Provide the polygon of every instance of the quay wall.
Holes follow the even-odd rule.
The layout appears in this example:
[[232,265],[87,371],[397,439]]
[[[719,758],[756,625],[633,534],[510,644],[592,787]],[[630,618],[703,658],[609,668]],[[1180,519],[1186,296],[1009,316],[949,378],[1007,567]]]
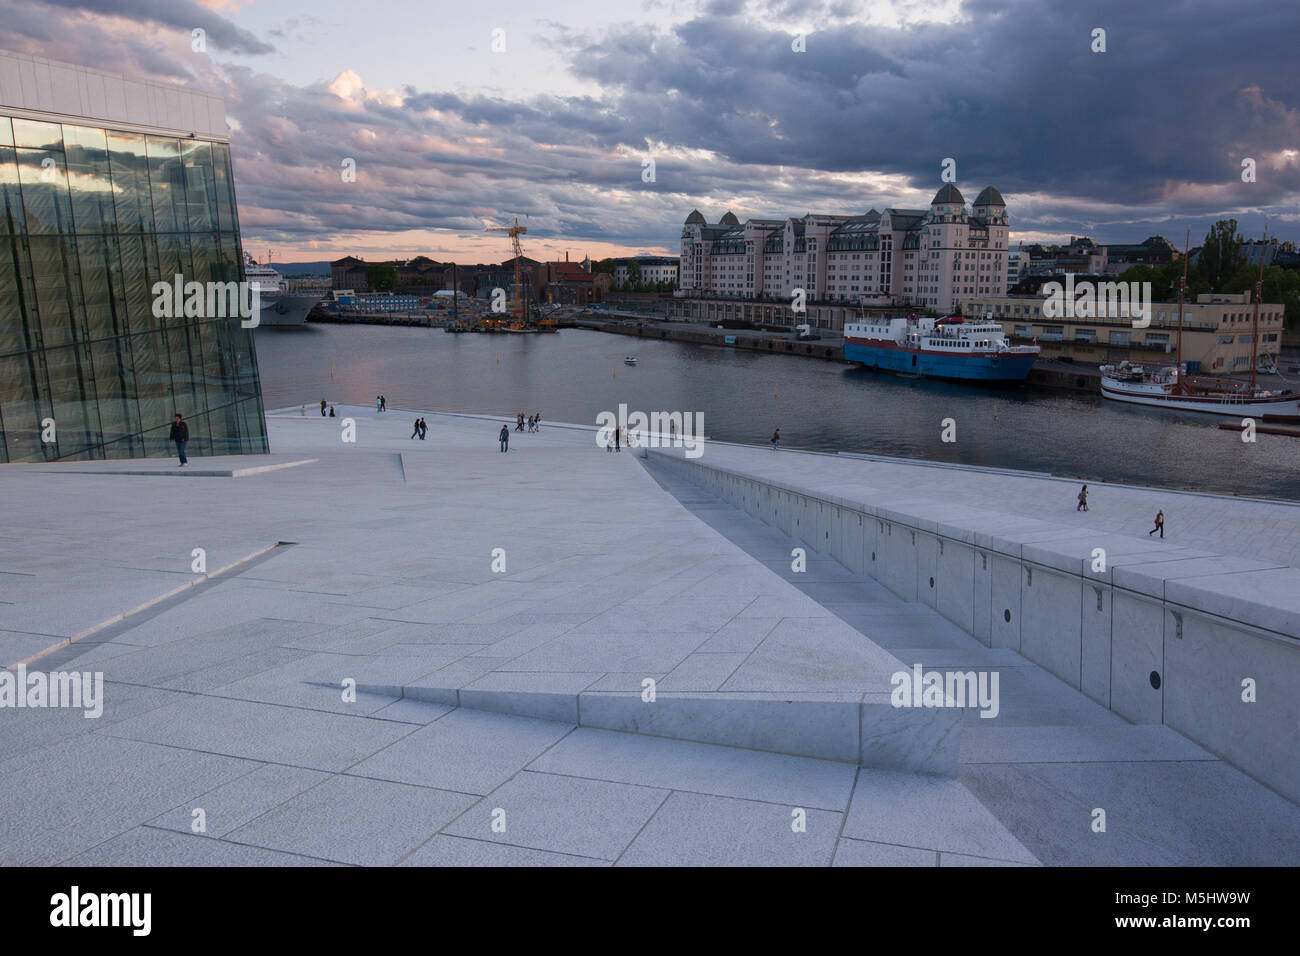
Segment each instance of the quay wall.
[[[787,335],[743,330],[704,328],[669,322],[624,320],[616,321],[583,318],[573,321],[576,327],[642,338],[675,341],[693,344],[740,349],[775,354],[800,356],[848,364],[844,358],[842,340],[837,337],[829,341],[799,340]],[[1085,366],[1074,368],[1045,367],[1040,365],[1032,369],[1026,382],[1032,386],[1100,394],[1100,376],[1098,372]],[[733,337],[735,342],[726,342],[727,337]]]
[[[888,506],[853,500],[690,459],[667,449],[648,449],[645,454],[728,502],[859,573],[867,574],[904,600],[922,602],[988,646],[1013,649],[1132,723],[1167,725],[1293,801],[1300,802],[1300,701],[1292,691],[1300,682],[1300,568],[1168,547],[1149,540],[1058,527],[1043,521],[934,502]],[[1104,570],[1097,571],[1096,547],[1105,550]],[[1247,682],[1253,682],[1255,702],[1247,702]]]

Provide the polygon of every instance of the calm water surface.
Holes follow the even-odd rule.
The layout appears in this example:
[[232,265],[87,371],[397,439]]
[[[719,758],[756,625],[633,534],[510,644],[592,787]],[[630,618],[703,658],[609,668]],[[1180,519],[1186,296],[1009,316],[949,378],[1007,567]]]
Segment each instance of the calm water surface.
[[[633,338],[586,330],[565,330],[549,335],[451,335],[436,329],[336,325],[289,329],[257,329],[256,344],[266,408],[330,401],[369,404],[382,391],[390,407],[495,414],[542,413],[544,420],[595,424],[597,414],[626,402],[628,410],[702,412],[707,436],[728,441],[765,444],[778,426],[785,446],[824,451],[848,451],[1040,471],[1088,479],[1300,500],[1300,438],[1260,435],[1256,444],[1243,443],[1238,433],[1218,429],[1220,418],[1128,406],[1091,396],[1031,391],[997,391],[949,383],[908,380],[824,361]],[[941,442],[941,421],[955,418],[957,442]],[[637,367],[622,364],[627,354],[637,355]]]

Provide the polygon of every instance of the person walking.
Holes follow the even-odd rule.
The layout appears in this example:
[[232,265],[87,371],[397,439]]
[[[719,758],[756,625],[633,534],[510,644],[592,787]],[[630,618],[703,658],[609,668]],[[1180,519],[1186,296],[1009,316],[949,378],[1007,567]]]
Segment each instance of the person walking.
[[376,408],[377,412],[382,411],[382,405],[381,396],[377,395],[376,398]]
[[524,413],[520,411],[517,415],[516,431],[520,431],[524,430]]
[[419,422],[420,440],[425,440],[427,435],[427,423],[421,415]]
[[1164,538],[1164,519],[1163,510],[1159,510],[1154,520],[1155,526],[1148,533],[1149,536],[1159,531],[1160,537]]
[[508,448],[510,433],[508,426],[509,425],[503,424],[499,435],[500,451],[503,453],[508,452]]
[[534,423],[535,427],[534,430],[540,432],[540,426],[541,416],[539,411],[535,416]]
[[326,411],[327,407],[327,403],[325,399],[322,399],[320,403],[321,413],[322,417],[326,417],[327,412]]
[[386,399],[381,393],[380,398],[380,412],[386,411]]
[[780,441],[780,435],[779,428],[776,428],[770,441],[773,449],[775,451],[779,445]]
[[179,460],[179,467],[187,467],[188,463],[186,452],[186,448],[189,437],[188,425],[184,421],[181,413],[175,413],[168,440],[176,443]]
[[1075,511],[1088,511],[1088,505],[1087,501],[1088,495],[1088,486],[1084,484],[1077,496],[1078,504]]
[[413,428],[413,432],[408,440],[415,439],[420,432],[420,420],[418,417],[414,421]]
[[330,405],[329,410],[328,417],[336,417],[335,412],[335,407],[332,405]]
[[614,431],[614,448],[615,452],[621,452],[620,437],[621,439],[621,428],[616,427]]

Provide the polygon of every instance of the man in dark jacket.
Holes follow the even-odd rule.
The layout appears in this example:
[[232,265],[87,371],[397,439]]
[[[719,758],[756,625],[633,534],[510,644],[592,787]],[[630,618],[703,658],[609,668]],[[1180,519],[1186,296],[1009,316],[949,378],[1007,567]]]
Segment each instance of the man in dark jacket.
[[186,447],[189,437],[188,425],[184,421],[180,413],[176,413],[170,431],[169,440],[176,443],[181,468],[187,466]]

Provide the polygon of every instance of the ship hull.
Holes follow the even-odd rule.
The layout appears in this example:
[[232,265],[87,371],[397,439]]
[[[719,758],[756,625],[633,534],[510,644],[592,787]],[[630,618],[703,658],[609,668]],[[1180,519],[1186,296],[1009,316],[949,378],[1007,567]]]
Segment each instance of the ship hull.
[[304,326],[308,314],[315,305],[321,301],[321,295],[277,293],[272,295],[264,295],[262,299],[259,326]]
[[847,339],[844,348],[845,360],[875,369],[946,380],[1007,383],[1024,382],[1037,358],[1037,354],[1021,355],[995,355],[983,354],[967,355],[949,354],[882,346],[859,340]]
[[1151,386],[1133,386],[1114,380],[1102,378],[1102,397],[1117,401],[1153,407],[1236,417],[1256,417],[1264,415],[1300,415],[1300,397],[1285,396],[1272,400],[1228,399],[1212,396],[1179,395],[1174,396]]

